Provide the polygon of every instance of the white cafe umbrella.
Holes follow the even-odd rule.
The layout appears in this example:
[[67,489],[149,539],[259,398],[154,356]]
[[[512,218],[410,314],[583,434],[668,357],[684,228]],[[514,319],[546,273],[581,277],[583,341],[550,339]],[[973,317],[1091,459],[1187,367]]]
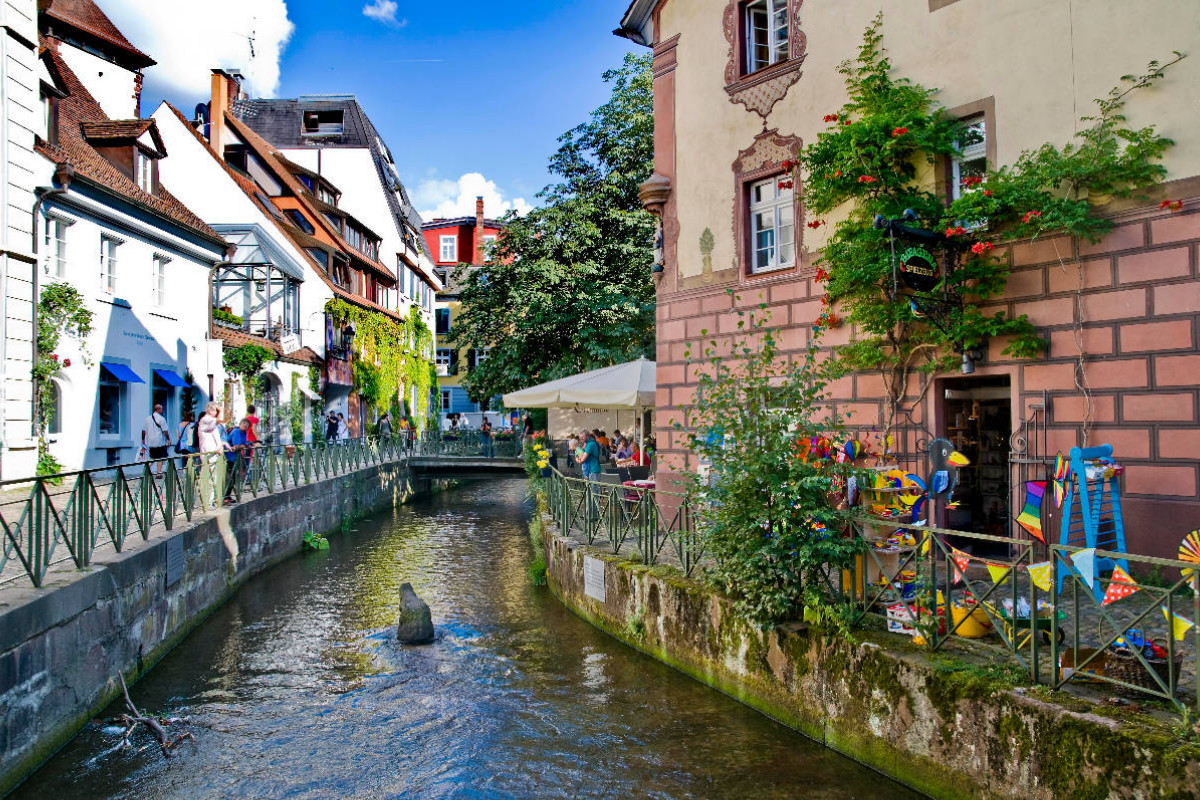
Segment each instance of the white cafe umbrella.
[[584,407],[608,409],[635,409],[640,421],[642,409],[653,407],[656,399],[656,362],[643,358],[630,362],[574,375],[503,395],[503,404],[509,408],[567,408]]

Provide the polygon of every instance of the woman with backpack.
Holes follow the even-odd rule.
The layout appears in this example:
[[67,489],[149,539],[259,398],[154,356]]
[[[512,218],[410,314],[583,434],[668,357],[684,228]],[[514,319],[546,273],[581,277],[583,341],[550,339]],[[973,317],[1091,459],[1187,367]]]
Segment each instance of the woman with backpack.
[[189,411],[184,413],[176,434],[176,438],[174,446],[176,453],[181,456],[180,469],[186,469],[189,456],[198,452],[198,446],[194,413]]

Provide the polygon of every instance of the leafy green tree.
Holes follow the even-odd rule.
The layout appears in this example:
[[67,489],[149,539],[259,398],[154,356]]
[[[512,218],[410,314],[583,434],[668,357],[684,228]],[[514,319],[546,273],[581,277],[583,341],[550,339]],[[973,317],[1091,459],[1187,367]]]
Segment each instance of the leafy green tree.
[[488,357],[468,374],[463,384],[476,402],[528,385],[653,354],[655,294],[651,275],[654,220],[641,206],[638,188],[651,175],[653,162],[652,81],[649,56],[627,54],[622,66],[604,73],[604,80],[612,86],[612,97],[592,113],[591,119],[561,136],[559,149],[550,160],[550,172],[562,179],[539,192],[542,205],[522,217],[510,213],[487,268],[459,267],[454,278],[460,283],[462,307],[449,338],[453,347],[491,348]]

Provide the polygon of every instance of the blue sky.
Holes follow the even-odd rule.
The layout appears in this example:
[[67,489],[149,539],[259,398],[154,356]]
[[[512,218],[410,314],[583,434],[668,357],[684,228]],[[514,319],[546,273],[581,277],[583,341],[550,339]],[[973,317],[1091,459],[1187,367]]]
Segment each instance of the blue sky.
[[[451,210],[485,193],[492,216],[519,198],[529,204],[549,179],[545,166],[560,134],[582,121],[608,94],[600,76],[636,46],[612,35],[628,0],[460,0],[456,3],[420,3],[409,0],[212,0],[204,4],[181,4],[168,12],[156,0],[97,0],[134,43],[160,62],[147,71],[143,113],[148,114],[163,96],[188,113],[205,97],[210,66],[240,66],[253,78],[254,94],[292,97],[303,94],[355,93],[388,143],[419,210]],[[250,61],[247,36],[254,31],[256,58]]]

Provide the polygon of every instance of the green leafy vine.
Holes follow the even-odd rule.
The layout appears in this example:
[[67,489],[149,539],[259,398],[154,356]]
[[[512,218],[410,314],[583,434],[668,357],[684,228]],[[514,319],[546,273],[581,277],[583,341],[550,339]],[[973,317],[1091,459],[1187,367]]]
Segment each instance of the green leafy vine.
[[[63,333],[82,343],[92,331],[93,312],[87,308],[83,296],[75,287],[65,283],[51,283],[41,288],[38,303],[37,331],[38,335],[36,357],[31,371],[36,387],[34,415],[35,430],[38,441],[37,475],[53,475],[62,471],[61,465],[50,452],[47,433],[53,412],[53,377],[71,366],[70,359],[60,359],[57,351]],[[83,350],[81,357],[87,364],[88,354]]]
[[[796,169],[801,173],[809,227],[826,225],[821,214],[849,212],[834,227],[818,260],[817,280],[826,284],[826,305],[817,325],[835,324],[835,305],[857,329],[855,340],[837,350],[843,371],[879,371],[890,399],[888,424],[890,428],[913,372],[929,374],[954,367],[963,351],[978,349],[991,337],[1008,337],[1003,353],[1018,359],[1042,355],[1046,344],[1026,315],[985,314],[981,307],[1004,292],[1010,269],[995,243],[1059,233],[1096,242],[1112,229],[1113,223],[1097,213],[1096,199],[1132,196],[1166,176],[1160,157],[1172,143],[1150,126],[1131,129],[1121,111],[1130,92],[1153,85],[1183,54],[1166,64],[1151,62],[1145,75],[1122,77],[1122,85],[1097,102],[1098,114],[1086,117],[1076,141],[1060,147],[1048,144],[1024,153],[1013,164],[963,178],[961,196],[948,204],[936,178],[937,168],[972,143],[972,130],[934,101],[936,91],[895,76],[882,44],[882,13],[868,27],[856,58],[839,65],[849,97],[842,107],[824,118],[829,127],[800,152]],[[916,299],[892,293],[893,259],[888,233],[871,224],[878,215],[894,220],[908,210],[915,212],[919,226],[943,236],[955,266],[928,292],[913,291]],[[948,295],[962,302],[938,302]]]

